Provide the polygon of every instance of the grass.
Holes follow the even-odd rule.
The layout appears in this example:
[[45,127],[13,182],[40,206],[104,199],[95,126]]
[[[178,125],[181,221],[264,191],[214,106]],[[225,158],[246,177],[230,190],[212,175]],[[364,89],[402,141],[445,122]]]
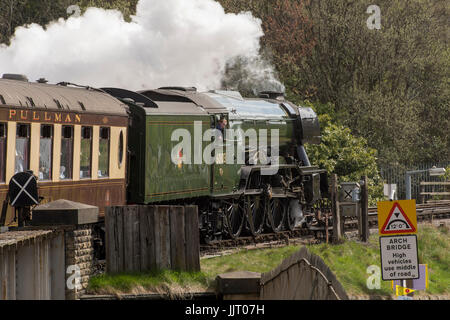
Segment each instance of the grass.
[[202,260],[201,266],[202,270],[209,278],[214,277],[218,274],[236,271],[243,271],[241,270],[264,273],[277,267],[283,260],[299,250],[299,246],[285,246],[287,247],[269,249],[253,250],[243,250],[231,255],[230,255]]
[[419,263],[428,264],[429,286],[427,292],[431,294],[450,294],[450,231],[448,227],[433,228],[429,226],[425,228],[421,226],[419,229],[418,241],[419,259]]
[[[201,272],[194,273],[167,271],[139,274],[103,275],[93,277],[90,282],[89,291],[95,293],[111,293],[118,292],[122,293],[165,292],[198,291],[213,290],[215,277],[221,273],[244,270],[263,273],[274,269],[286,258],[298,250],[299,246],[288,246],[280,248],[253,250],[243,250],[231,255],[206,259],[201,260]],[[346,241],[338,245],[321,244],[307,246],[311,252],[321,257],[334,273],[349,295],[373,295],[388,296],[392,295],[391,284],[387,281],[381,281],[381,289],[369,290],[365,283],[370,275],[366,272],[369,265],[381,266],[378,235],[372,235],[368,243],[363,243],[352,241]],[[431,226],[421,225],[418,232],[419,262],[428,264],[429,272],[429,287],[426,294],[440,295],[448,295],[450,291],[450,233],[447,227],[436,228]],[[415,294],[421,295],[425,293],[419,291]]]
[[158,272],[153,272],[129,274],[116,274],[112,275],[106,274],[99,275],[91,278],[89,283],[88,292],[96,294],[117,294],[131,293],[135,294],[146,293],[167,293],[176,295],[181,294],[186,291],[201,291],[206,290],[211,283],[206,277],[203,272],[195,272],[195,273],[165,270]]

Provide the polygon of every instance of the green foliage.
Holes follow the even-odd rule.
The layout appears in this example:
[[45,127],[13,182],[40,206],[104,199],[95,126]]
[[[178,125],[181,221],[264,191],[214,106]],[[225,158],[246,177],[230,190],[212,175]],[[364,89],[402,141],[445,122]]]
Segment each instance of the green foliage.
[[66,16],[67,7],[71,5],[75,1],[65,0],[57,0],[59,1],[49,0],[34,1],[24,0],[4,0],[0,2],[0,43],[4,43],[8,44],[17,27],[34,23],[44,26],[50,22],[56,20],[60,17]]
[[365,138],[354,136],[349,128],[333,120],[329,114],[333,109],[332,104],[313,104],[307,101],[306,104],[314,109],[318,112],[321,126],[322,143],[318,145],[307,145],[306,149],[312,163],[325,169],[330,173],[336,173],[341,181],[360,181],[362,176],[367,176],[369,185],[369,201],[370,205],[376,205],[376,201],[383,199],[383,182],[378,171],[376,157],[377,153],[375,149],[369,147]]
[[440,176],[440,179],[446,181],[450,181],[450,165],[445,168],[446,172],[443,176]]
[[116,9],[122,12],[127,21],[131,20],[130,16],[135,13],[136,7],[138,0],[49,0],[4,0],[0,2],[0,43],[8,44],[17,27],[34,23],[40,24],[45,27],[47,24],[60,18],[68,18],[67,8],[72,5],[78,5],[83,13],[89,7],[98,7],[106,9]]
[[137,4],[139,0],[78,0],[76,4],[78,5],[83,12],[90,7],[96,7],[106,9],[114,9],[118,10],[122,12],[124,16],[126,21],[131,21],[131,16],[135,13]]

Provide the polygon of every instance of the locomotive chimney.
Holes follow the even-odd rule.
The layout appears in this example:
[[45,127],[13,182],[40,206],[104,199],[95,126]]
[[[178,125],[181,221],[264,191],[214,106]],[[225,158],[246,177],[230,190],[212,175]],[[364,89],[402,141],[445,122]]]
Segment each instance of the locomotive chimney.
[[269,91],[263,91],[258,94],[259,99],[260,98],[264,98],[267,99],[278,100],[282,101],[285,100],[285,96],[283,92]]

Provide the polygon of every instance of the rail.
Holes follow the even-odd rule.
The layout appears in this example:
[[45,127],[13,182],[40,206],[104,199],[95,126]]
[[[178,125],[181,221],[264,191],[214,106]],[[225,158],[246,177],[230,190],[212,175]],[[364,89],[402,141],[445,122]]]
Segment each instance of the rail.
[[[255,237],[251,236],[243,237],[236,239],[229,239],[219,240],[206,244],[200,245],[201,256],[205,256],[214,255],[225,250],[241,248],[247,246],[247,248],[266,245],[269,247],[277,246],[280,244],[289,244],[296,241],[304,243],[317,243],[321,239],[326,237],[326,232],[325,228],[316,227],[312,229],[296,229],[292,231],[284,231],[277,233],[269,233],[261,234]],[[437,203],[417,204],[417,217],[418,221],[432,221],[435,219],[450,219],[450,201],[440,201]],[[369,226],[373,228],[377,227],[378,223],[376,206],[369,208]],[[358,230],[357,221],[356,217],[352,219],[347,218],[345,221],[345,232]],[[329,236],[332,231],[332,226],[328,226]]]

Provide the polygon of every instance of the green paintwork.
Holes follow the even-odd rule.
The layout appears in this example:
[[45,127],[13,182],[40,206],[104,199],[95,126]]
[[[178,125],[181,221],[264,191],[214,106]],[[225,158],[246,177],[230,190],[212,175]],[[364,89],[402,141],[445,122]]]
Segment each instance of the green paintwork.
[[[128,198],[131,203],[148,203],[163,202],[208,196],[219,196],[229,194],[237,190],[239,184],[241,164],[234,164],[218,163],[211,165],[204,164],[202,159],[202,164],[176,164],[171,161],[171,151],[180,141],[171,142],[172,134],[176,129],[185,129],[190,133],[192,154],[195,146],[194,131],[194,121],[202,122],[201,140],[205,131],[210,128],[215,127],[216,115],[176,115],[148,114],[140,107],[129,105],[132,116],[129,135],[129,147],[131,152],[129,164],[129,179],[132,183],[128,187]],[[268,129],[270,144],[270,129],[279,129],[280,145],[280,155],[285,154],[295,142],[294,135],[294,120],[287,116],[282,119],[269,120],[237,119],[229,118],[229,127],[235,129],[239,128],[243,130],[255,129],[257,133],[261,129]],[[210,142],[202,142],[202,154],[204,149]],[[231,140],[224,143],[236,143]],[[224,160],[227,155],[224,149]]]
[[[182,115],[172,116],[159,116],[147,116],[146,123],[146,138],[145,195],[145,202],[166,201],[182,198],[190,198],[210,195],[210,166],[204,164],[190,164],[180,163],[176,164],[172,162],[171,155],[172,149],[177,146],[179,142],[171,142],[172,133],[178,129],[185,129],[191,134],[190,145],[193,154],[195,142],[194,135],[194,122],[202,122],[202,134],[206,129],[210,128],[211,122],[211,116],[186,116]],[[183,154],[186,154],[186,150],[183,150]],[[191,163],[194,163],[193,157]]]

